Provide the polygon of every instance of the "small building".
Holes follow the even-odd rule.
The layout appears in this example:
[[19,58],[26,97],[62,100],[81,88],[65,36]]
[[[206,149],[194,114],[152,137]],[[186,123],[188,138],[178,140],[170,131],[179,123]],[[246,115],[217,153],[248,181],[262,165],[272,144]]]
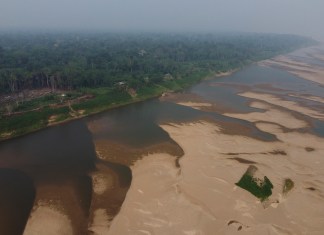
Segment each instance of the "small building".
[[117,82],[115,85],[116,88],[120,90],[126,90],[127,88],[128,87],[126,82],[124,81],[119,81],[121,82]]

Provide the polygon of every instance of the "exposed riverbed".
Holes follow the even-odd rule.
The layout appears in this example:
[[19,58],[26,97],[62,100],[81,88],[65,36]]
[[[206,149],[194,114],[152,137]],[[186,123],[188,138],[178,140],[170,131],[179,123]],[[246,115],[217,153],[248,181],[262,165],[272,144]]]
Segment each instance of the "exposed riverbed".
[[[4,206],[0,211],[0,234],[21,234],[25,227],[25,234],[142,234],[208,234],[212,231],[217,231],[221,234],[230,234],[241,227],[240,232],[260,234],[273,230],[273,234],[301,234],[308,231],[321,235],[324,229],[320,222],[324,215],[319,209],[324,206],[324,179],[322,175],[324,132],[324,89],[320,84],[300,78],[280,68],[255,64],[229,76],[205,81],[182,93],[170,94],[160,98],[134,104],[54,127],[22,137],[0,143],[0,158],[1,192],[0,199]],[[268,206],[262,206],[253,195],[234,186],[250,164],[255,165],[274,182],[275,190]],[[300,200],[311,207],[317,203],[319,210],[310,215],[313,222],[305,221],[292,229],[293,224],[303,220],[302,211],[306,208],[297,209]],[[284,200],[281,190],[284,178],[294,179],[296,187]],[[287,225],[288,218],[295,222]],[[302,54],[298,54],[298,60],[302,60]],[[312,61],[322,57],[317,55]]]

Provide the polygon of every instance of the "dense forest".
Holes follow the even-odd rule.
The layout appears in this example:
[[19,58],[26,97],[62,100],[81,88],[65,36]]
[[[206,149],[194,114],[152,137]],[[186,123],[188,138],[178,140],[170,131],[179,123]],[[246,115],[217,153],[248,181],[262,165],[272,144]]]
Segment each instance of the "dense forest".
[[167,77],[174,79],[181,79],[196,70],[208,70],[218,72],[240,67],[248,63],[270,57],[280,53],[287,52],[312,42],[307,38],[289,35],[257,34],[228,34],[216,35],[212,34],[206,35],[188,34],[184,35],[148,34],[92,34],[88,33],[72,34],[37,33],[31,34],[23,34],[1,33],[0,38],[0,93],[18,92],[25,89],[34,89],[47,87],[53,90],[58,89],[72,90],[78,88],[87,87],[113,86],[118,82],[124,82],[135,89],[152,84],[159,84]]
[[315,43],[313,40],[299,36],[266,34],[208,34],[202,35],[192,34],[129,34],[87,33],[35,33],[31,34],[13,33],[0,33],[0,140],[17,136],[68,120],[103,111],[115,107],[143,100],[160,95],[164,92],[182,89],[199,81],[204,77],[238,68],[248,64]]

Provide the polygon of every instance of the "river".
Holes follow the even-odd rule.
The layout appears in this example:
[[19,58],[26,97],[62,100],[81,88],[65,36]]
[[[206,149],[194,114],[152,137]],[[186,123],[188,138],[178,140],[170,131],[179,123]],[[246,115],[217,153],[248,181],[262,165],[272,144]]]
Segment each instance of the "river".
[[[88,225],[92,222],[94,209],[104,208],[112,219],[118,212],[125,198],[127,191],[131,184],[132,176],[130,166],[144,155],[153,152],[163,152],[174,155],[176,165],[178,160],[183,154],[182,148],[158,125],[170,123],[184,123],[203,120],[208,120],[219,125],[236,126],[233,131],[265,141],[274,141],[275,136],[257,129],[254,124],[250,122],[224,116],[221,112],[210,110],[199,110],[177,104],[171,100],[161,98],[130,105],[112,110],[64,124],[52,127],[21,137],[6,141],[0,143],[0,234],[22,234],[31,212],[41,205],[54,208],[67,216],[71,222],[75,234],[87,234]],[[247,67],[227,77],[217,78],[202,82],[179,94],[180,97],[199,97],[199,99],[214,103],[226,111],[233,111],[242,113],[261,110],[249,106],[250,99],[237,95],[242,92],[249,91],[285,96],[289,101],[302,102],[300,98],[288,94],[305,94],[324,98],[324,88],[316,83],[299,78],[282,70],[261,66],[255,64]],[[96,195],[94,188],[94,179],[95,174],[104,175],[105,179],[110,178],[112,182],[111,186],[102,194]],[[313,133],[318,136],[324,136],[324,122],[310,117],[303,118],[312,125],[300,131]],[[321,107],[316,101],[303,100],[304,105]]]

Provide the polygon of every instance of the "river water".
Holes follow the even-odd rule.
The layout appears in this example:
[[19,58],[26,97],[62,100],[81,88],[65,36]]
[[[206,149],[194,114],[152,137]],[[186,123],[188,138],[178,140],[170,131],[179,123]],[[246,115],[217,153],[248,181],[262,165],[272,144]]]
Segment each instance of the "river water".
[[[129,166],[140,157],[129,150],[134,149],[150,152],[151,147],[164,143],[166,147],[154,151],[167,152],[173,154],[176,161],[183,153],[180,148],[159,125],[163,123],[179,123],[203,120],[208,120],[221,125],[235,125],[241,127],[247,135],[267,141],[275,140],[275,136],[259,131],[252,123],[232,118],[226,117],[217,112],[197,110],[168,101],[153,99],[144,102],[126,106],[79,120],[49,128],[25,136],[0,143],[0,234],[21,234],[25,226],[29,215],[34,205],[40,201],[48,203],[59,202],[72,222],[76,234],[86,234],[94,203],[93,184],[91,174],[97,171],[103,166],[108,169],[107,174],[114,175],[116,183],[105,200],[102,204],[112,217],[117,213],[124,199],[132,179],[131,172]],[[256,65],[252,65],[228,77],[212,79],[201,83],[183,93],[198,96],[207,101],[238,112],[262,111],[249,107],[249,99],[238,96],[238,93],[249,90],[279,95],[296,94],[306,94],[315,96],[324,97],[324,88],[315,83],[304,80],[280,70]],[[115,151],[112,158],[100,159],[96,150],[97,143],[104,141],[108,150],[113,144],[124,147],[119,151]],[[305,117],[313,125],[307,130],[320,136],[324,136],[324,122]],[[297,97],[287,96],[291,101],[298,101]],[[307,101],[308,106],[317,105],[312,101]],[[118,197],[113,195],[118,191]]]

